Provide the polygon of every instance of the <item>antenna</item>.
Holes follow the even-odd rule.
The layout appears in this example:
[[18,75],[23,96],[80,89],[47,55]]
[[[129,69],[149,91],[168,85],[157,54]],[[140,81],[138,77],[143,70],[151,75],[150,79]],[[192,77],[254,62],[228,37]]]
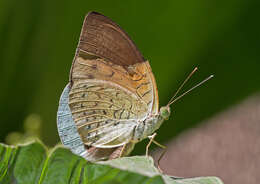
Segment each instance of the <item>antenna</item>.
[[168,103],[167,106],[171,104],[171,103],[182,88],[185,84],[190,78],[197,70],[199,68],[195,67],[193,70],[184,81],[177,90]]
[[211,75],[199,83],[192,87],[192,88],[185,92],[181,95],[176,98],[166,105],[169,106],[180,99],[181,98],[193,90],[209,80],[215,76],[213,75]]

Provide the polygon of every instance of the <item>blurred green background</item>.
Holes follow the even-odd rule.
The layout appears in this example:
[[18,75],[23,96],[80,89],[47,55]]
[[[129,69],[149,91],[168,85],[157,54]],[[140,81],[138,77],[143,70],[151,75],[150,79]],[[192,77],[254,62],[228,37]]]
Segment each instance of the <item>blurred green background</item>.
[[[52,146],[59,142],[56,123],[56,115],[59,98],[63,89],[68,82],[70,68],[79,37],[82,23],[87,12],[92,10],[97,11],[109,17],[120,25],[129,34],[145,57],[150,61],[158,85],[160,104],[165,105],[183,80],[194,67],[198,66],[199,70],[185,87],[184,91],[211,74],[216,75],[213,79],[172,106],[172,114],[170,120],[164,123],[161,128],[157,131],[158,135],[156,139],[162,143],[174,137],[184,130],[192,127],[204,120],[255,93],[260,91],[260,47],[259,0],[215,0],[211,1],[197,0],[177,1],[173,0],[163,1],[114,1],[66,0],[62,1],[44,0],[0,0],[0,75],[1,79],[0,102],[0,116],[1,120],[0,137],[0,142],[12,142],[12,139],[20,139],[22,133],[39,136],[45,144]],[[145,149],[144,142],[137,145],[135,153],[144,153]]]

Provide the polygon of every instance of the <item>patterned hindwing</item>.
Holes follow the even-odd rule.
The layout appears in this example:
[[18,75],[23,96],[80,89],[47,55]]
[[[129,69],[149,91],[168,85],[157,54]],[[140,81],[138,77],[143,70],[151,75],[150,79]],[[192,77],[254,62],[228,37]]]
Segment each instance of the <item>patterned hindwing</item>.
[[144,119],[148,111],[148,107],[146,103],[135,95],[122,87],[116,84],[100,80],[87,80],[80,80],[74,83],[71,89],[69,98],[70,98],[69,104],[73,118],[81,138],[86,145],[103,148],[108,147],[114,147],[122,145],[130,141],[133,135],[133,131],[139,120]]

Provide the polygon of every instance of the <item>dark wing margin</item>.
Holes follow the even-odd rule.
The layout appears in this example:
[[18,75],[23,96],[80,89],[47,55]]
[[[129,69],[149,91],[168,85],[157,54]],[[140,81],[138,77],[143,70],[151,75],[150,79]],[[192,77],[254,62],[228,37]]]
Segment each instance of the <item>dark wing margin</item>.
[[79,50],[95,55],[115,64],[120,65],[126,67],[138,63],[146,61],[134,43],[123,29],[109,18],[99,13],[95,12],[89,12],[85,17],[79,41],[78,46],[74,60],[77,56]]
[[119,65],[132,65],[136,63],[143,62],[144,58],[134,43],[123,29],[109,18],[99,13],[95,12],[89,12],[85,18],[82,29],[78,48],[83,50],[94,54],[105,59],[108,59],[109,61]]

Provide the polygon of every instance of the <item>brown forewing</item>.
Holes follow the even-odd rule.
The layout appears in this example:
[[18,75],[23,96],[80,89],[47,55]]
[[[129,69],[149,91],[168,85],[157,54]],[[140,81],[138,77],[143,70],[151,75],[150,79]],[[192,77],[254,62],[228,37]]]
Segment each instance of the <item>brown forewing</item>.
[[90,12],[85,18],[82,29],[79,43],[78,48],[84,51],[89,52],[105,59],[116,64],[125,66],[132,65],[136,63],[143,62],[144,58],[126,32],[120,28],[121,27],[107,17],[103,15],[96,12]]
[[[113,64],[112,62],[108,62],[103,59],[92,56],[81,51],[79,51],[78,55],[75,59],[73,68],[71,72],[71,78],[73,83],[84,80],[89,79],[107,81],[111,82],[120,86],[133,93],[142,101],[147,105],[148,109],[141,109],[144,110],[151,110],[152,107],[152,113],[157,113],[158,109],[158,97],[156,83],[148,61],[131,65],[127,69],[122,66]],[[74,87],[72,84],[72,90]]]
[[[145,102],[149,103],[151,99],[153,99],[153,111],[157,113],[158,107],[158,94],[155,80],[148,61],[145,61],[142,55],[137,48],[126,32],[110,19],[96,12],[89,12],[85,18],[76,54],[72,66],[70,76],[70,83],[73,84],[79,74],[85,75],[84,79],[101,79],[111,81],[127,88],[131,91],[139,94],[141,98],[146,98]],[[90,60],[98,62],[89,67],[79,66],[78,60],[84,57],[83,61],[88,63]],[[95,60],[98,58],[102,58],[105,63]],[[122,75],[115,69],[124,70]],[[153,92],[152,98],[149,93],[149,87]],[[93,55],[93,58],[85,58],[84,55],[87,56]],[[75,69],[78,65],[81,69]],[[146,83],[150,80],[150,84]]]

